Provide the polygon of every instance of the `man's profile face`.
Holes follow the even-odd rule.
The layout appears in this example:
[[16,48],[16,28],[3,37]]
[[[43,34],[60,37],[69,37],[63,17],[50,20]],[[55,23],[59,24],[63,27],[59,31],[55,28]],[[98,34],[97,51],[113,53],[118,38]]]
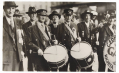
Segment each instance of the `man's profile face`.
[[66,22],[70,22],[72,18],[72,15],[64,15],[65,20]]
[[53,15],[52,18],[53,23],[54,22],[58,22],[59,21],[59,17],[57,15]]
[[38,14],[34,13],[30,13],[32,14],[29,14],[30,20],[34,21],[35,19],[36,21],[36,15]]
[[42,23],[44,23],[46,19],[46,16],[38,15],[37,18],[38,16],[38,20]]
[[15,7],[5,7],[4,10],[6,14],[6,16],[11,17],[13,16],[15,11]]

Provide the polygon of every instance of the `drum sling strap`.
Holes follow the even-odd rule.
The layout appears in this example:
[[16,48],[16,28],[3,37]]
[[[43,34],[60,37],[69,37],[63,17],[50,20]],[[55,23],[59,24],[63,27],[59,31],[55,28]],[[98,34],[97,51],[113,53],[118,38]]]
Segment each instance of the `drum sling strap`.
[[71,29],[68,25],[65,25],[67,34],[69,32],[70,33],[74,40],[76,40],[76,38],[73,34],[72,30]]
[[38,24],[39,31],[40,29],[41,34],[43,37],[44,39],[45,37],[45,40],[49,41],[49,37],[47,35],[43,30],[43,28],[41,28]]

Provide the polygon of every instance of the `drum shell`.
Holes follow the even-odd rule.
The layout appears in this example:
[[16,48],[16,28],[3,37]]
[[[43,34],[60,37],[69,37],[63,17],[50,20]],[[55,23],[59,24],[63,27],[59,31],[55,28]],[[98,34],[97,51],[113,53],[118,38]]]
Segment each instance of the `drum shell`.
[[68,59],[66,62],[66,58],[68,58],[68,54],[64,59],[58,62],[48,62],[49,67],[52,68],[56,69],[59,68],[63,67],[68,61]]
[[[81,59],[76,59],[76,65],[77,63],[78,67],[83,68],[87,68],[91,66],[92,66],[92,65],[94,61],[94,56],[93,51],[88,57]],[[87,60],[92,59],[89,61]]]
[[[67,52],[65,57],[63,57],[65,58],[60,61],[56,62],[51,62],[46,60],[48,65],[49,65],[50,68],[54,68],[55,69],[63,67],[68,61],[68,53]],[[68,52],[66,48],[65,48],[66,47],[60,44],[57,45],[64,47],[65,50]],[[48,48],[47,46],[46,50]],[[53,46],[54,46],[54,45],[53,44]],[[49,45],[49,47],[50,47],[50,46]]]

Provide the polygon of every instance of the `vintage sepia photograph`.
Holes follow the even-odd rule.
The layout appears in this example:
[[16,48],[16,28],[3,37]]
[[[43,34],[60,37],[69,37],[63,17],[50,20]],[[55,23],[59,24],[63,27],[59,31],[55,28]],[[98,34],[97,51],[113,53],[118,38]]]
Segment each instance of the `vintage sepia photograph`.
[[60,2],[35,1],[29,2],[31,1],[3,1],[3,18],[2,16],[3,22],[3,33],[2,40],[3,38],[2,44],[3,42],[2,53],[2,70],[5,71],[18,71],[47,72],[116,72],[116,18],[116,2],[86,2],[80,1],[74,2],[66,1],[68,2],[58,1]]

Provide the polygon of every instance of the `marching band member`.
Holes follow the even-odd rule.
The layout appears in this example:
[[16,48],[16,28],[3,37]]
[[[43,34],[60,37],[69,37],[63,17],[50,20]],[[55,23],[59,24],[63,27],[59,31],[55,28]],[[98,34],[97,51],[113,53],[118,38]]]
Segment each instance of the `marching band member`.
[[30,18],[30,20],[26,23],[22,25],[22,29],[24,30],[24,35],[25,33],[24,38],[24,44],[25,56],[29,57],[28,58],[28,71],[33,71],[32,60],[32,56],[31,56],[29,48],[31,48],[27,46],[29,45],[25,44],[28,42],[28,36],[29,38],[28,33],[28,27],[33,26],[35,24],[36,20],[36,14],[37,16],[35,7],[29,7],[29,8],[28,12],[26,12]]
[[[30,48],[32,51],[33,56],[32,54],[32,59],[34,62],[33,61],[35,69],[35,70],[40,71],[50,71],[50,69],[46,61],[43,57],[42,54],[43,56],[43,52],[46,48],[46,47],[50,46],[50,42],[53,40],[51,40],[50,27],[44,24],[46,16],[47,16],[47,10],[43,9],[39,9],[38,11],[37,9],[37,15],[38,21],[34,24],[36,25],[31,26],[28,28],[29,32],[28,31],[29,35],[29,42],[28,43],[29,47],[32,47]],[[57,44],[57,40],[52,41],[56,44]]]
[[[58,42],[63,45],[69,50],[71,50],[72,46],[76,43],[77,35],[77,29],[76,24],[72,23],[71,22],[73,11],[72,9],[66,9],[65,8],[64,13],[65,22],[59,25],[58,24],[57,36]],[[67,71],[68,65],[69,63],[70,65],[70,69],[68,70],[72,71],[76,71],[76,66],[74,62],[72,56],[71,58],[70,52],[68,52],[69,58],[69,62],[60,70],[63,71]],[[78,38],[79,40],[81,39],[79,38]]]
[[[93,49],[95,44],[94,43],[95,39],[95,35],[93,31],[93,30],[95,27],[95,26],[91,21],[92,15],[93,15],[90,11],[86,10],[87,11],[83,11],[85,12],[81,14],[81,17],[84,21],[78,24],[77,24],[79,36],[80,36],[82,41],[85,41],[89,43],[89,45],[90,43]],[[92,71],[92,67],[90,67],[86,69],[81,69],[81,71]]]
[[19,41],[20,37],[20,33],[18,31],[18,27],[15,19],[13,19],[14,11],[15,13],[15,8],[18,7],[15,2],[11,1],[6,1],[8,2],[4,2],[4,4],[3,8],[5,12],[5,16],[3,18],[3,71],[18,71],[23,70],[23,65],[21,64],[22,60],[22,55],[23,57],[22,52],[22,47],[23,41]]
[[53,11],[49,16],[49,18],[52,22],[52,24],[48,25],[51,27],[51,31],[52,35],[55,35],[56,37],[57,31],[57,27],[59,24],[59,20],[61,17],[61,16],[57,11]]

